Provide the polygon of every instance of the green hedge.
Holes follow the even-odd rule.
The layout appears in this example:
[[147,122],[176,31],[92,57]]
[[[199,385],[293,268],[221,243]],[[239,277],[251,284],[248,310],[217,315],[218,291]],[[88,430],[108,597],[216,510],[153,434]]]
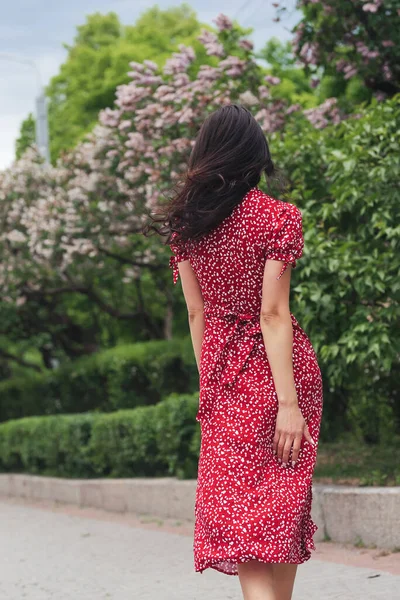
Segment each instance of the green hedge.
[[190,338],[155,341],[119,346],[72,362],[53,371],[34,375],[21,379],[11,379],[0,383],[0,422],[28,416],[77,413],[92,411],[109,412],[121,409],[154,404],[171,393],[192,393],[198,389],[198,373]]
[[17,472],[75,478],[109,477],[172,476],[182,478],[196,478],[200,440],[200,427],[195,418],[198,405],[198,394],[188,395],[171,394],[168,398],[156,405],[127,410],[122,410],[108,414],[93,413],[34,417],[13,420],[0,424],[0,472]]

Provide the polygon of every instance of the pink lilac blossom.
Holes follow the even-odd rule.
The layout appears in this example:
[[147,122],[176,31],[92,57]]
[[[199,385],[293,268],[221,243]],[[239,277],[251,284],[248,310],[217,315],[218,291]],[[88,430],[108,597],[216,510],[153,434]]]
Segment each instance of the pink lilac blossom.
[[391,70],[388,64],[384,64],[383,69],[384,80],[390,81],[392,79],[393,75]]
[[26,236],[23,232],[16,230],[14,230],[10,232],[4,236],[11,242],[16,242],[18,243],[25,242],[27,238]]
[[185,46],[181,44],[179,47],[179,52],[173,53],[172,58],[168,59],[165,64],[163,71],[165,75],[174,75],[184,73],[186,72],[188,68],[195,58],[195,54],[192,48]]
[[263,99],[269,98],[271,94],[269,88],[264,85],[262,85],[258,87],[258,93],[260,98]]
[[281,79],[279,77],[268,75],[267,75],[264,77],[265,81],[271,85],[277,85],[281,83]]
[[301,110],[301,105],[297,103],[298,104],[294,104],[290,106],[289,106],[285,112],[285,114],[289,116],[290,115],[293,113],[298,111]]
[[178,123],[189,123],[193,120],[194,116],[194,114],[193,110],[189,107],[187,108],[186,108],[182,111],[181,112],[178,119]]
[[329,98],[323,103],[315,108],[304,110],[303,113],[306,117],[312,124],[315,128],[320,129],[327,126],[330,122],[334,124],[338,124],[342,119],[339,110],[337,106],[337,98]]
[[379,7],[375,4],[371,3],[368,3],[363,5],[362,9],[366,12],[376,13]]
[[344,70],[349,64],[346,60],[342,59],[339,59],[336,63],[336,70],[339,72],[343,72]]
[[251,51],[254,49],[254,45],[252,41],[250,40],[245,39],[240,41],[239,44],[240,47],[247,51]]
[[158,65],[154,62],[150,60],[145,59],[143,62],[143,66],[144,65],[149,69],[152,71],[157,71],[158,69]]
[[279,110],[277,105],[271,109],[263,108],[255,114],[255,119],[259,122],[262,129],[267,133],[271,133],[278,130],[281,126],[284,120],[283,110]]
[[206,49],[207,54],[212,56],[223,57],[225,54],[224,47],[219,41],[217,35],[205,29],[203,29],[198,39],[203,45]]
[[371,59],[379,57],[379,52],[376,50],[370,50],[364,43],[360,41],[356,43],[356,47],[361,56],[367,59]]
[[259,99],[249,90],[247,90],[239,95],[239,99],[242,104],[249,106],[254,106],[258,104],[259,104]]
[[131,61],[130,63],[129,61],[129,66],[133,69],[140,72],[144,72],[145,70],[145,65],[141,63],[133,61]]
[[318,61],[318,48],[317,44],[309,42],[305,42],[300,51],[299,55],[303,63],[307,65],[316,65]]
[[214,44],[209,44],[206,46],[207,55],[221,57],[223,57],[225,54],[224,46],[221,44],[212,43]]
[[150,94],[151,90],[150,88],[142,87],[138,86],[133,82],[128,84],[119,86],[116,91],[116,97],[115,104],[123,111],[129,112],[133,110],[139,101],[144,99]]
[[221,73],[221,70],[217,67],[212,67],[208,65],[201,65],[198,74],[198,79],[202,82],[206,80],[212,82],[212,81],[216,81],[219,77]]
[[233,25],[232,21],[225,15],[221,13],[217,17],[214,21],[216,24],[219,31],[229,30],[232,29]]
[[196,55],[192,47],[186,46],[182,44],[181,43],[178,47],[181,54],[181,55],[186,57],[189,62],[193,62],[195,60],[196,56]]
[[162,100],[165,101],[165,98],[172,95],[175,96],[175,88],[171,86],[163,84],[163,85],[158,86],[154,92],[153,96],[158,100]]
[[134,150],[139,153],[141,153],[145,151],[147,147],[144,137],[141,133],[135,132],[131,132],[129,133],[128,134],[128,139],[125,143],[125,146]]
[[386,94],[383,92],[379,91],[374,93],[374,97],[380,102],[384,101],[386,98]]
[[157,76],[145,74],[135,79],[138,85],[147,86],[151,86],[156,84],[160,84],[164,81],[163,80],[161,76]]
[[243,60],[236,56],[230,55],[219,63],[219,67],[225,70],[226,74],[233,77],[241,76],[244,72],[246,68],[247,64],[245,60]]
[[344,74],[344,79],[348,80],[349,79],[354,76],[358,73],[358,69],[355,67],[351,65],[346,65],[343,70]]
[[106,108],[99,113],[99,119],[102,124],[109,127],[114,127],[118,126],[119,120],[121,113],[117,110],[113,110],[109,108]]
[[118,129],[121,131],[125,129],[127,129],[131,128],[132,124],[131,120],[127,119],[122,121],[118,124]]
[[187,73],[179,73],[174,77],[173,82],[176,88],[183,88],[188,85],[189,85],[190,81],[190,79]]

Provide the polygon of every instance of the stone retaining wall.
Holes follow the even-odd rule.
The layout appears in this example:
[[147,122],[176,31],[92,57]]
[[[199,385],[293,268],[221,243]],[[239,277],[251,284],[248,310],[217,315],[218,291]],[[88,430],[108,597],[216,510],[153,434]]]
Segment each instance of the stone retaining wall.
[[[143,515],[148,514],[161,517],[192,520],[194,516],[194,508],[196,480],[179,480],[175,478],[153,478],[75,480],[18,474],[0,474],[0,495],[33,499],[40,499],[103,509],[116,512],[132,512]],[[368,546],[374,545],[392,550],[400,548],[400,487],[356,487],[313,484],[313,493],[312,517],[319,528],[314,537],[316,542],[328,539],[337,542],[362,543]]]

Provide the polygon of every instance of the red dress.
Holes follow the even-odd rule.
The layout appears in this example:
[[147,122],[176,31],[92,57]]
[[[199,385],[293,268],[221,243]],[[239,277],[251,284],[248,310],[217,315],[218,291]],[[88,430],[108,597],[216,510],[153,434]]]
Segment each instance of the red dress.
[[[172,237],[170,262],[175,284],[178,278],[178,261],[189,259],[202,291],[205,315],[205,329],[201,352],[199,408],[196,418],[200,423],[201,439],[195,507],[194,552],[194,571],[202,572],[209,567],[229,575],[238,575],[237,564],[253,559],[269,563],[304,563],[315,549],[313,535],[317,528],[310,515],[312,499],[312,481],[317,449],[303,438],[296,467],[281,465],[272,451],[278,405],[278,401],[259,323],[265,259],[284,261],[280,276],[290,263],[294,268],[303,251],[302,218],[300,210],[292,204],[277,200],[254,188],[215,229],[201,239],[177,245]],[[291,312],[293,331],[293,363],[296,389],[300,408],[314,440],[318,442],[323,404],[322,381],[316,355],[307,336]]]

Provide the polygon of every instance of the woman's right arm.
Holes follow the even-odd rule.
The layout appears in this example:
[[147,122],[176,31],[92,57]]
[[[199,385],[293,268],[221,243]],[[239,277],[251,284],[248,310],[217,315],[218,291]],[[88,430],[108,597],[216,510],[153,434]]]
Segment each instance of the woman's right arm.
[[281,277],[282,261],[267,259],[264,268],[260,325],[265,347],[273,378],[279,405],[275,433],[273,441],[273,449],[277,456],[285,465],[288,461],[290,450],[293,445],[292,461],[295,462],[298,458],[303,434],[308,441],[313,442],[307,426],[299,407],[295,385],[292,356],[293,350],[293,332],[289,304],[291,267],[286,268]]

